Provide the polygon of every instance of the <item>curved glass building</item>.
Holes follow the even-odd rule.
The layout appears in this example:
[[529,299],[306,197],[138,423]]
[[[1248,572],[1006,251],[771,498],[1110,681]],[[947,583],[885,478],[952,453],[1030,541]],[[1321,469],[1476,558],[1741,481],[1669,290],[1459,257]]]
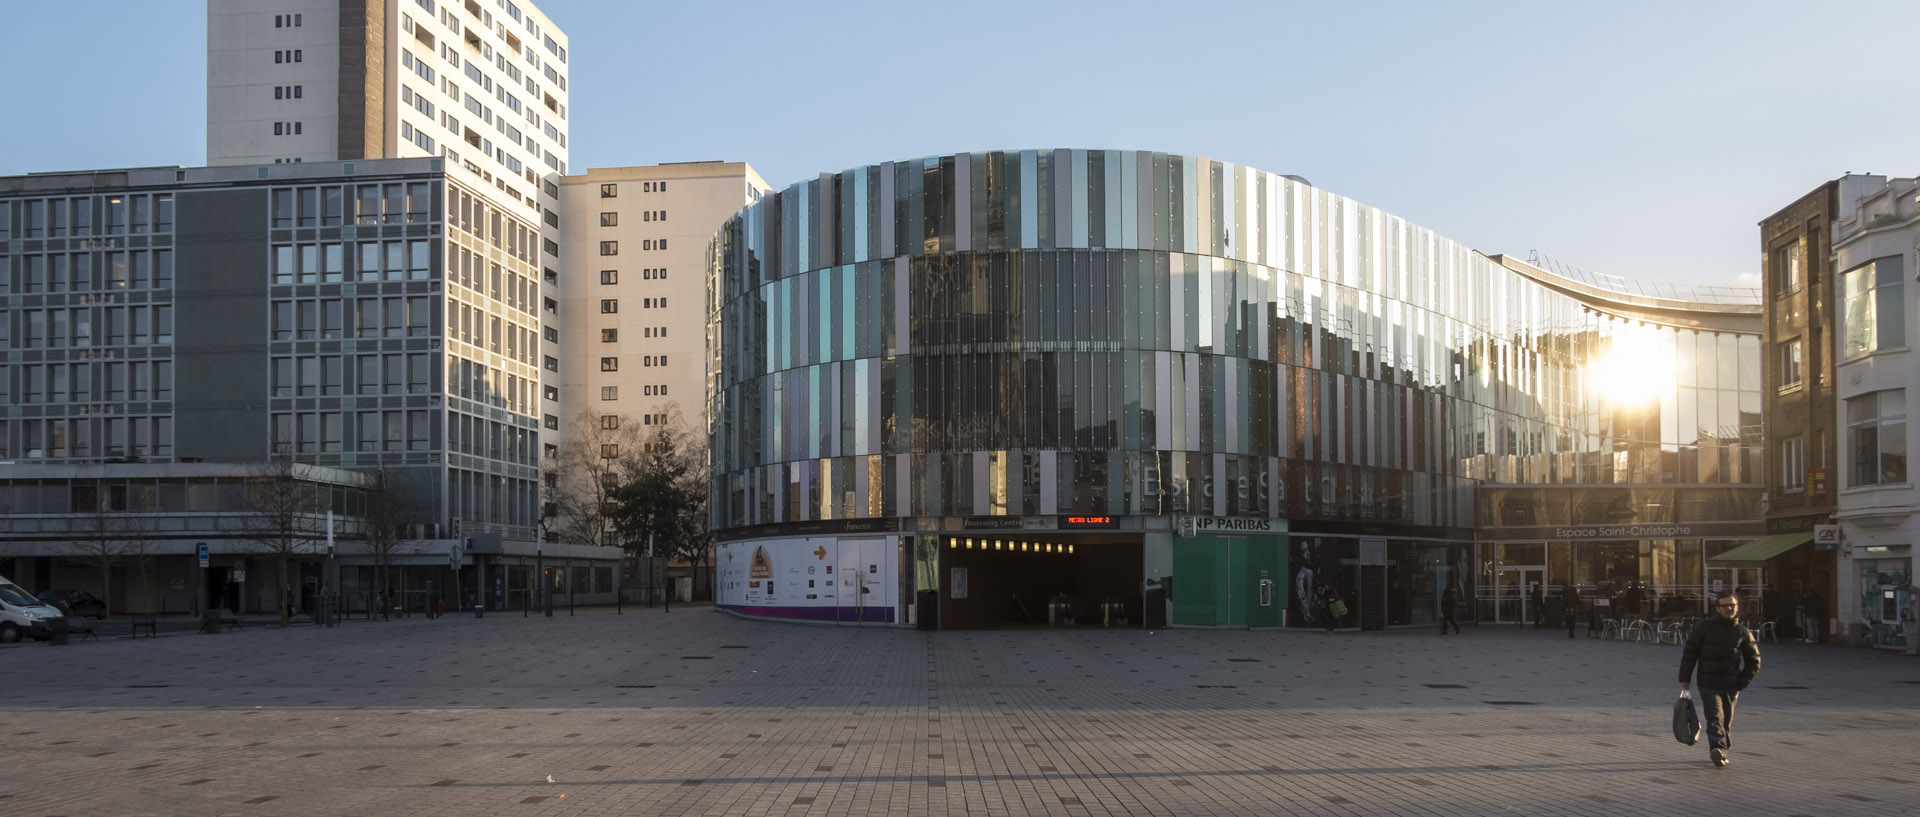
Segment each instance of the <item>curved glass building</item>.
[[1683,294],[1625,292],[1473,250],[1398,217],[1285,176],[1209,159],[1148,152],[1066,149],[962,154],[869,165],[796,184],[741,211],[715,236],[710,283],[712,508],[720,605],[743,613],[953,627],[1028,622],[1217,626],[1323,626],[1326,593],[1348,601],[1341,627],[1380,627],[1434,622],[1446,587],[1455,587],[1465,616],[1498,621],[1536,618],[1546,595],[1569,587],[1587,602],[1635,591],[1695,604],[1713,580],[1706,558],[1758,535],[1759,310],[1756,303],[1719,303]]

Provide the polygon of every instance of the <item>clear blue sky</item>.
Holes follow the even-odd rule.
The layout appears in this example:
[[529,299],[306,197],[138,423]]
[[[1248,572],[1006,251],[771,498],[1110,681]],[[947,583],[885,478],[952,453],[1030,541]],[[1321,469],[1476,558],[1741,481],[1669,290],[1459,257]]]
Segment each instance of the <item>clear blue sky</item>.
[[[1920,3],[1660,2],[1043,2],[889,3],[546,0],[540,4],[571,37],[571,169],[702,159],[748,160],[775,186],[856,165],[938,153],[1011,148],[1106,147],[1200,155],[1306,177],[1320,187],[1390,211],[1485,252],[1522,256],[1534,249],[1600,272],[1641,279],[1722,285],[1757,273],[1757,222],[1822,182],[1848,172],[1920,174],[1920,108],[1910,33],[1920,29]],[[13,1],[5,5],[13,41],[0,54],[12,119],[0,132],[0,173],[204,162],[205,8],[198,0]]]

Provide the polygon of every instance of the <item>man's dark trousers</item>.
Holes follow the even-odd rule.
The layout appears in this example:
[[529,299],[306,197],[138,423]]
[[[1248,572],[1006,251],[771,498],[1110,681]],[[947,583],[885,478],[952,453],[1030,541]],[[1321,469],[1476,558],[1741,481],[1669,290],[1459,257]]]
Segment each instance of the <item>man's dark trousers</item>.
[[1721,690],[1698,687],[1705,715],[1705,726],[1710,748],[1731,750],[1731,728],[1739,692],[1735,690]]

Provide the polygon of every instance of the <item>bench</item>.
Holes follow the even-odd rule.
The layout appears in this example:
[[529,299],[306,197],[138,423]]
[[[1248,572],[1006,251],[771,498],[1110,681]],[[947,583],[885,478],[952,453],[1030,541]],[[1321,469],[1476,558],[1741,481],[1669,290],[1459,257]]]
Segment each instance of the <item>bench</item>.
[[157,614],[149,613],[129,614],[130,632],[129,637],[137,639],[144,628],[150,638],[157,638]]
[[225,611],[216,609],[204,610],[202,623],[199,632],[203,634],[216,634],[220,632],[244,629],[244,624],[241,618],[227,615]]

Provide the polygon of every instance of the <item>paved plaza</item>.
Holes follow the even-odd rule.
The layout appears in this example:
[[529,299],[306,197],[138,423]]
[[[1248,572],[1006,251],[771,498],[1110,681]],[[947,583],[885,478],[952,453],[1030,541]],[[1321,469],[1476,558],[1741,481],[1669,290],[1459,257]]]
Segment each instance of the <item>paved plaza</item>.
[[1899,654],[1793,643],[1765,645],[1766,669],[1741,703],[1731,768],[1711,768],[1704,748],[1677,745],[1667,728],[1679,648],[1568,638],[1556,631],[1469,626],[1464,634],[1038,629],[940,632],[759,623],[696,607],[523,618],[520,614],[367,622],[128,640],[108,625],[105,639],[60,647],[28,642],[0,647],[6,694],[0,709],[0,813],[10,817],[152,815],[1226,815],[1815,815],[1912,813],[1920,799],[1920,755],[1912,751],[1920,704],[1920,660]]

